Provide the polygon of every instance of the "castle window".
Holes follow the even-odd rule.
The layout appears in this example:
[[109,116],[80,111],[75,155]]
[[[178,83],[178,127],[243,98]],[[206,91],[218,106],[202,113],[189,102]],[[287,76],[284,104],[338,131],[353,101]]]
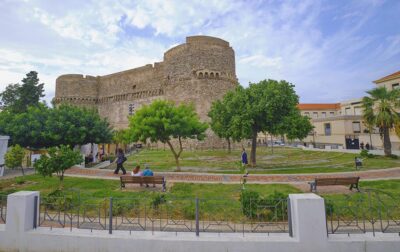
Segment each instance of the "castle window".
[[219,73],[216,73],[216,77],[218,80],[219,76]]
[[132,89],[136,89],[136,85],[134,85],[133,84]]
[[203,73],[201,71],[199,74],[199,78],[203,78]]
[[212,71],[210,74],[210,78],[214,78],[214,73]]
[[207,71],[205,74],[205,78],[208,78],[209,76]]
[[135,109],[134,104],[129,104],[128,110],[128,114],[131,115],[133,115],[135,111],[133,110]]

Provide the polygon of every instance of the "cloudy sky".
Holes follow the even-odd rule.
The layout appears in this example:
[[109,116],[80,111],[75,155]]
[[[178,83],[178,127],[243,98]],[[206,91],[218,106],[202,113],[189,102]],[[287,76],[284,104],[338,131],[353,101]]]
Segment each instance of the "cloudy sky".
[[372,80],[400,70],[400,0],[355,0],[265,1],[249,0],[245,1],[223,0],[186,1],[180,0],[146,0],[142,1],[116,0],[71,0],[67,1],[47,0],[0,0],[0,93],[8,83],[17,83],[31,70],[39,71],[39,78],[45,83],[46,99],[51,100],[54,96],[56,77],[62,74],[75,73],[94,75],[103,75],[132,68],[162,60],[163,53],[169,48],[184,42],[186,36],[200,34],[220,37],[230,42],[236,53],[237,75],[242,86],[247,86],[249,82],[257,82],[263,79],[284,79],[294,84],[302,102],[334,102],[363,96],[365,91],[373,87]]

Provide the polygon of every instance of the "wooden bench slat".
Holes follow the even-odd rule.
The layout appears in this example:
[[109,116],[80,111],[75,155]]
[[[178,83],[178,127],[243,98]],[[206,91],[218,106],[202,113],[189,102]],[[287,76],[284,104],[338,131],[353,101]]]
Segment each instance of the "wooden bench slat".
[[126,186],[124,185],[127,184],[140,184],[141,186],[144,184],[152,184],[154,187],[155,185],[156,184],[161,184],[164,192],[166,189],[166,182],[163,176],[132,176],[126,175],[120,177],[121,184],[121,188]]
[[315,178],[314,182],[311,182],[310,184],[311,188],[311,191],[316,190],[316,187],[319,186],[338,185],[350,185],[350,189],[352,189],[354,187],[358,190],[359,190],[358,185],[360,177],[338,177],[336,178]]

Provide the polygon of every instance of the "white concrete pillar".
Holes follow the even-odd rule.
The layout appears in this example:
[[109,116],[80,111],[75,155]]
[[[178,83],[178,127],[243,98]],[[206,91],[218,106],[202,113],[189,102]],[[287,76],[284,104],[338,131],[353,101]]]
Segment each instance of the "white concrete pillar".
[[0,136],[0,176],[3,176],[4,170],[5,169],[4,165],[5,161],[4,160],[4,156],[7,151],[8,144],[9,138],[9,136]]
[[302,243],[312,243],[318,245],[314,243],[326,244],[327,239],[326,218],[325,213],[324,199],[317,195],[312,193],[308,193],[304,194],[289,194],[291,212],[292,230],[293,238],[298,239]]
[[[5,228],[7,233],[12,233],[11,238],[13,235],[16,237],[26,231],[33,229],[34,218],[36,218],[38,224],[39,218],[38,214],[39,212],[39,191],[20,191],[15,193],[8,195],[7,200],[7,207],[6,226]],[[38,202],[37,207],[36,216],[34,216],[34,202],[35,196],[38,196]]]

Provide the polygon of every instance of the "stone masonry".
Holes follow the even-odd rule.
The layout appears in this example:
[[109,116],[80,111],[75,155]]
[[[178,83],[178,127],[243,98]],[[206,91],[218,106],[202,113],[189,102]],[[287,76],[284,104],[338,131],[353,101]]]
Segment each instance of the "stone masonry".
[[[165,52],[163,61],[124,71],[103,76],[93,76],[74,74],[60,75],[56,81],[56,92],[54,100],[55,104],[65,103],[97,109],[101,116],[106,118],[115,129],[128,128],[128,116],[132,114],[143,105],[151,103],[154,99],[165,99],[180,103],[193,103],[202,121],[209,121],[207,114],[213,101],[221,98],[227,91],[235,88],[238,84],[235,71],[235,58],[234,51],[227,41],[218,38],[206,36],[192,36],[186,38],[186,43],[176,46]],[[222,142],[214,136],[209,129],[207,140],[202,145],[209,147],[221,147]]]

